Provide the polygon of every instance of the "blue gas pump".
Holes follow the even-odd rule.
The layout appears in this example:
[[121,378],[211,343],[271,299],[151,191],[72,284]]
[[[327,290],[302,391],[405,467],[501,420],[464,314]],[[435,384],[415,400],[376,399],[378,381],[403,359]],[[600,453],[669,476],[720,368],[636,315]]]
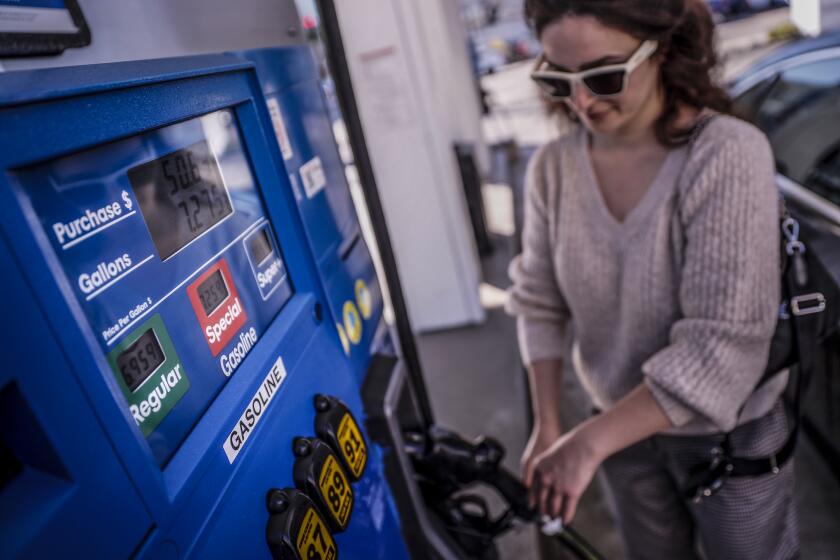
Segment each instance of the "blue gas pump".
[[[434,425],[375,187],[368,195],[396,313],[401,354],[397,356],[382,317],[382,293],[350,199],[311,53],[299,47],[0,74],[0,315],[6,322],[0,342],[5,362],[0,375],[0,551],[8,557],[201,558],[370,559],[494,557],[493,539],[519,521],[535,521],[519,481],[499,468],[503,450],[492,440],[467,441]],[[477,482],[497,488],[510,508],[495,520],[466,489]],[[363,177],[372,175],[352,104],[345,108]],[[579,557],[596,558],[568,529],[563,538]],[[351,100],[345,68],[337,75],[345,102]]]
[[[366,432],[358,372],[347,358],[330,316],[330,264],[305,228],[285,165],[265,135],[273,123],[252,64],[231,56],[196,57],[0,74],[0,255],[3,316],[8,320],[0,345],[8,361],[0,373],[3,472],[0,481],[0,549],[12,557],[236,557],[403,558],[407,555],[392,492],[385,478],[382,451]],[[326,395],[339,407],[332,444],[301,446],[300,441],[317,441],[316,422]],[[333,241],[352,239],[352,229],[338,222],[323,224],[332,236],[322,245],[340,257],[353,251]],[[358,452],[367,457],[357,473]]]

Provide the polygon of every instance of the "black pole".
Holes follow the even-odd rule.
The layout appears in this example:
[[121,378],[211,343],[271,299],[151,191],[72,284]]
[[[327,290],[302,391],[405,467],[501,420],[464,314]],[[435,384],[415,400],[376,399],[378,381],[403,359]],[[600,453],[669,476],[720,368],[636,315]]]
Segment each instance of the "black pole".
[[337,97],[347,130],[366,203],[380,254],[395,317],[398,338],[409,379],[426,426],[433,424],[433,413],[423,377],[419,354],[410,321],[394,253],[366,142],[353,88],[337,15],[333,0],[317,0],[327,60],[335,84]]

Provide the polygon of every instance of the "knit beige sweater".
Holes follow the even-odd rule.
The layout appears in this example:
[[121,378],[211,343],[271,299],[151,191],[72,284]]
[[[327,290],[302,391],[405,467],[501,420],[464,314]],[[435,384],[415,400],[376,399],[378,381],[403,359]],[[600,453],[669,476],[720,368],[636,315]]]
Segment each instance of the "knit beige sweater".
[[606,207],[590,161],[585,130],[579,127],[541,148],[531,160],[527,174],[523,253],[512,262],[509,312],[517,316],[521,352],[526,363],[564,357],[564,335],[570,322],[573,326],[572,365],[598,408],[606,409],[644,381],[673,424],[669,432],[683,435],[728,431],[771,410],[785,385],[786,374],[754,390],[765,368],[780,301],[778,199],[773,177],[774,164],[768,142],[758,129],[733,117],[719,116],[711,120],[689,150],[685,147],[672,149],[648,191],[622,223],[616,220]]

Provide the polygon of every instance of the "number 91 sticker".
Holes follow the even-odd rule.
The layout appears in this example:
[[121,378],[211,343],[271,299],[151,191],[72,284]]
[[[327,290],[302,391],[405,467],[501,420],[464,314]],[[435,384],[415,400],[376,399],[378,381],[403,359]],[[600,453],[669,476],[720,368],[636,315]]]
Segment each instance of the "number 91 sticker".
[[303,522],[298,533],[296,544],[301,559],[306,560],[335,560],[337,557],[337,548],[333,539],[323,521],[313,508],[310,507],[305,514]]
[[353,478],[357,480],[360,478],[365,467],[367,454],[365,444],[358,427],[355,421],[349,413],[346,412],[339,425],[337,436],[340,451],[345,461],[352,473]]

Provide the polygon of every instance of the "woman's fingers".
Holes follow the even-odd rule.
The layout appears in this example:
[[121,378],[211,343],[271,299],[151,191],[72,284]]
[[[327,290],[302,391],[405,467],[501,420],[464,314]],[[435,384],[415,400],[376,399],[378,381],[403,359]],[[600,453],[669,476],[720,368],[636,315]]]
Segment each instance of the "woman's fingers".
[[560,516],[562,509],[564,505],[568,501],[563,493],[559,489],[555,488],[553,494],[550,511],[548,513],[551,518],[554,519]]
[[528,491],[528,503],[530,508],[534,509],[539,505],[540,481],[540,477],[536,474],[536,470],[532,466],[531,473],[530,482],[525,484]]
[[544,515],[562,519],[565,523],[569,523],[575,515],[580,497],[590,483],[598,464],[585,440],[581,440],[580,432],[573,431],[556,442],[545,451],[531,460],[527,466],[526,481],[528,485],[529,506]]
[[566,492],[563,484],[556,480],[550,471],[541,470],[539,464],[533,469],[532,480],[533,484],[528,488],[529,506],[535,509],[542,515],[547,515],[553,518],[562,517],[565,523],[573,517],[578,501],[577,497],[570,497]]
[[[575,515],[580,496],[566,495],[563,505],[562,512],[562,519],[565,526],[571,523]],[[558,517],[561,513],[558,509]]]
[[547,475],[542,475],[540,479],[540,485],[538,505],[540,513],[545,514],[550,511],[551,503],[553,492],[553,486],[550,479]]

